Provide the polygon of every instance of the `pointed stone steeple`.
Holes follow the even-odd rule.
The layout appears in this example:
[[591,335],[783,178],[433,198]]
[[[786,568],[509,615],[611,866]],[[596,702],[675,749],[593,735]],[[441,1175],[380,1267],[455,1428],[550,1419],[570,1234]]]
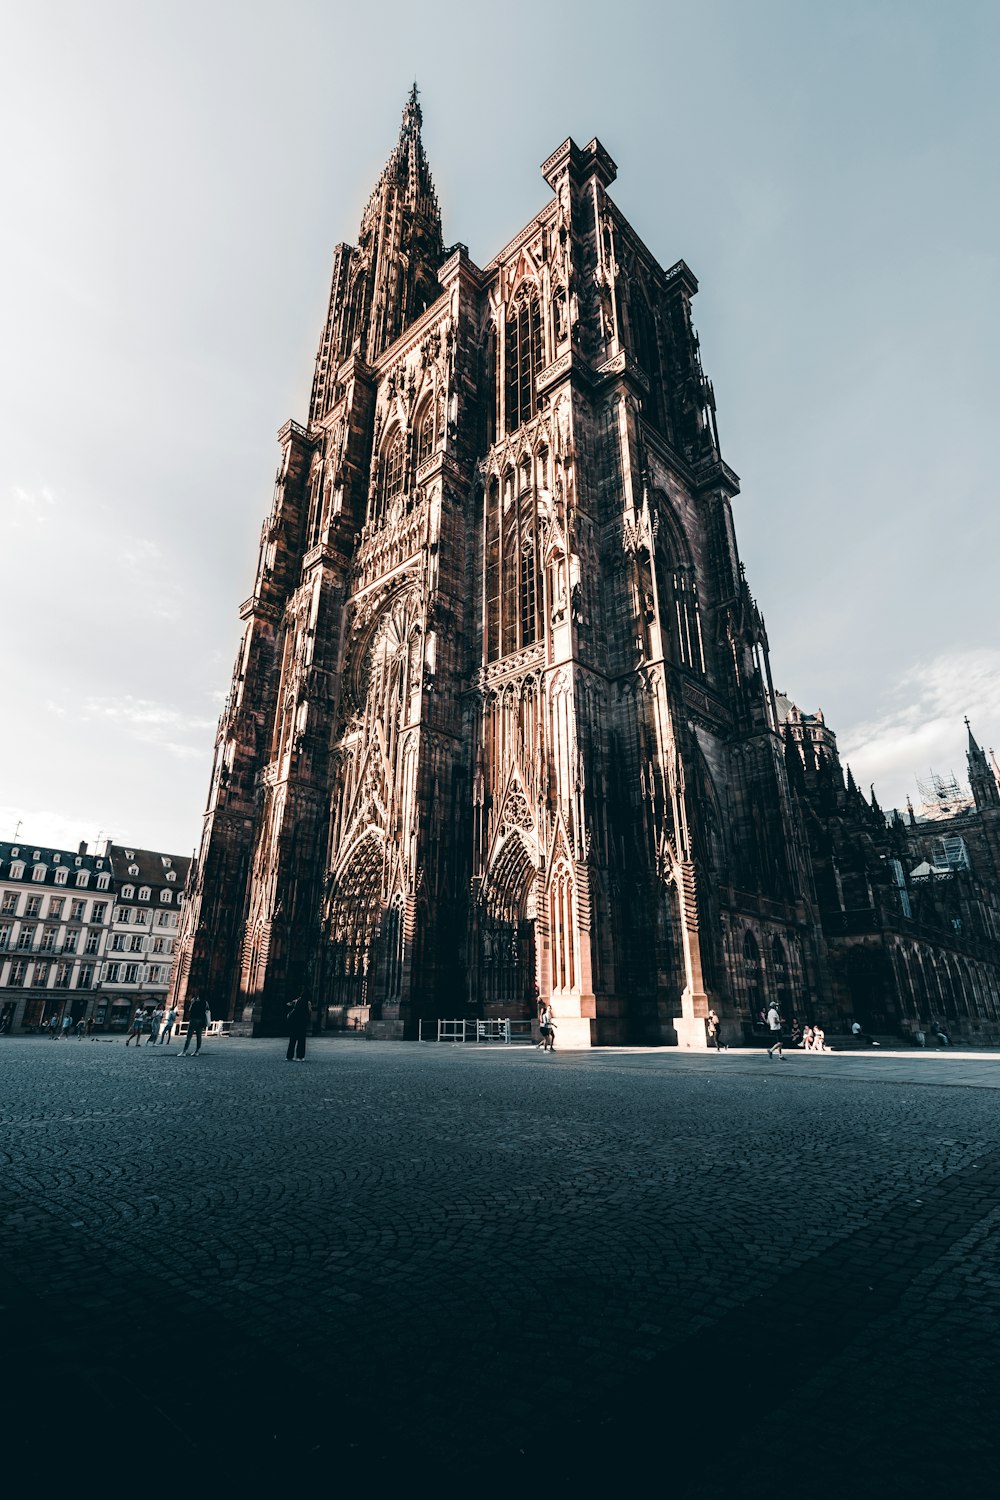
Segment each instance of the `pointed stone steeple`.
[[969,779],[976,806],[979,811],[1000,806],[1000,784],[993,768],[990,764],[985,753],[978,745],[973,735],[968,717],[964,721],[967,729],[968,737],[967,759]]
[[439,207],[421,137],[422,114],[415,82],[403,108],[399,137],[363,212],[357,247],[342,244],[336,249],[328,314],[317,360],[309,418],[317,422],[332,403],[336,370],[353,353],[371,365],[442,292],[436,274],[445,257]]
[[361,340],[363,357],[371,364],[440,293],[436,273],[443,260],[443,243],[439,207],[421,137],[422,115],[415,82],[404,106],[398,141],[370,198],[362,219],[358,250],[371,275],[367,325]]

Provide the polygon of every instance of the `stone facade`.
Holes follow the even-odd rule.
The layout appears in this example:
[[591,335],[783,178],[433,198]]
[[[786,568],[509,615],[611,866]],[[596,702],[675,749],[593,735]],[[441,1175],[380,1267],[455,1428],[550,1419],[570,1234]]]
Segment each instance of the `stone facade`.
[[116,896],[101,976],[101,993],[97,1010],[98,1023],[114,1030],[126,1030],[133,1013],[140,1004],[149,1012],[165,1006],[172,970],[184,890],[191,859],[113,844],[109,848]]
[[1000,772],[968,732],[967,767],[971,792],[943,810],[932,806],[920,813],[882,812],[873,789],[866,799],[849,771],[843,775],[834,737],[819,716],[802,715],[792,704],[785,720],[787,768],[792,791],[807,832],[821,918],[830,988],[829,1016],[858,1017],[868,1031],[911,1035],[937,1021],[950,1035],[988,1042],[1000,1042]]
[[112,845],[104,839],[90,853],[85,843],[75,852],[0,842],[0,1024],[5,1032],[35,1031],[68,1014],[73,1024],[85,1019],[95,1031],[125,1031],[139,1002],[149,1009],[163,1003],[170,987],[174,944],[190,859]]
[[22,842],[0,844],[0,1023],[6,1033],[43,1028],[54,1016],[59,1020],[68,1013],[74,1023],[92,1012],[99,989],[100,969],[111,924],[114,899],[113,874],[107,853],[89,854],[85,844],[76,852],[31,846]]
[[802,1015],[837,1005],[800,775],[789,776],[784,706],[772,687],[766,630],[739,563],[732,509],[739,481],[721,457],[713,390],[703,371],[690,309],[698,282],[683,260],[663,270],[608,196],[617,168],[599,142],[561,144],[541,168],[552,199],[483,269],[458,245],[445,249],[413,91],[398,141],[365,211],[357,246],[338,246],[306,426],[290,420],[279,432],[281,457],[229,697],[220,719],[200,852],[192,870],[173,994],[181,1005],[197,990],[217,1015],[252,1021],[258,1034],[280,1031],[289,999],[306,987],[325,1025],[364,1024],[370,1035],[414,1036],[421,1019],[533,1014],[536,993],[552,1002],[561,1046],[664,1041],[704,1047],[708,1003],[747,1029],[767,997]]

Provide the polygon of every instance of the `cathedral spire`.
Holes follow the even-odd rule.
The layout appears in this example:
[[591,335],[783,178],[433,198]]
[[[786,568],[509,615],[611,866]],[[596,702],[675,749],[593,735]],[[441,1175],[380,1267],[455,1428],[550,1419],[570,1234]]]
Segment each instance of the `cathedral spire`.
[[402,129],[420,130],[422,123],[422,113],[419,103],[419,91],[415,79],[403,111],[403,124]]
[[362,217],[357,246],[341,245],[336,249],[328,314],[317,357],[310,413],[312,422],[321,419],[331,404],[337,368],[353,353],[371,365],[442,292],[436,274],[445,257],[440,212],[421,135],[423,118],[415,81],[404,103],[397,141],[369,198]]
[[964,720],[967,729],[968,739],[967,759],[969,780],[977,809],[1000,806],[1000,785],[994,769],[990,764],[985,753],[977,743],[972,732],[968,716]]

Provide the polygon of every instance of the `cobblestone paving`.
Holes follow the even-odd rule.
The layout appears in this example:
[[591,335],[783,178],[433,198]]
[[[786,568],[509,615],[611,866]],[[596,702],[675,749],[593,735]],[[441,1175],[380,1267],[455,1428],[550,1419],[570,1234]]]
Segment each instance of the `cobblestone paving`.
[[544,1056],[532,1050],[314,1040],[304,1066],[284,1061],[284,1042],[221,1041],[182,1062],[167,1048],[126,1049],[117,1042],[10,1039],[0,1049],[0,1299],[3,1305],[3,1444],[9,1455],[22,1443],[41,1472],[98,1473],[109,1452],[50,1443],[54,1425],[105,1430],[195,1463],[193,1489],[224,1481],[253,1491],[280,1482],[379,1494],[426,1475],[442,1490],[606,1493],[651,1488],[676,1497],[989,1495],[1000,1480],[996,1442],[1000,1316],[1000,1059],[948,1055],[820,1057],[616,1051]]

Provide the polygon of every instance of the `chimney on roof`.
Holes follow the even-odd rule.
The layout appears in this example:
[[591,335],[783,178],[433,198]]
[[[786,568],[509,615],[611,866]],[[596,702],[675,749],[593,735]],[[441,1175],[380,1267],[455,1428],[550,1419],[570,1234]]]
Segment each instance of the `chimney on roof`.
[[78,849],[78,854],[81,856],[86,855],[87,851],[87,844],[86,840],[81,840]]

